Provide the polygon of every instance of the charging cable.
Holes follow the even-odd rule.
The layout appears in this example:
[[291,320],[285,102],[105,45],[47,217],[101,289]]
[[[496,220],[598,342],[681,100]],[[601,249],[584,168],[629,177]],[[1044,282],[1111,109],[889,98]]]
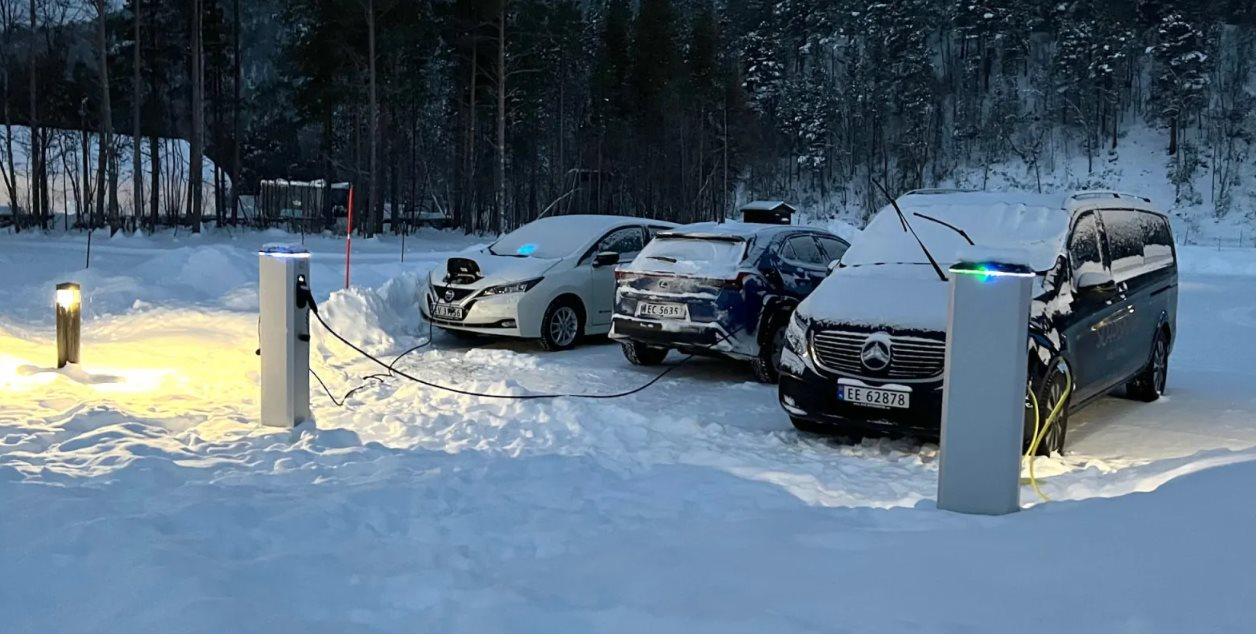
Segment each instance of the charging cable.
[[[510,395],[481,393],[433,383],[414,376],[394,367],[400,356],[391,364],[387,364],[346,339],[327,323],[320,313],[308,286],[298,286],[299,291],[315,318],[329,334],[364,357],[388,370],[390,375],[394,375],[427,387],[460,395],[490,399],[513,400],[550,400],[562,398],[601,400],[617,399],[634,395],[652,387],[672,372],[681,367],[697,356],[697,352],[690,354],[675,365],[668,367],[648,382],[631,390],[607,394],[581,394],[553,393]],[[714,342],[704,347],[703,351],[711,349],[733,336],[739,330],[735,330],[724,335]],[[429,340],[415,349],[431,343],[430,334]],[[429,333],[432,326],[429,321]]]

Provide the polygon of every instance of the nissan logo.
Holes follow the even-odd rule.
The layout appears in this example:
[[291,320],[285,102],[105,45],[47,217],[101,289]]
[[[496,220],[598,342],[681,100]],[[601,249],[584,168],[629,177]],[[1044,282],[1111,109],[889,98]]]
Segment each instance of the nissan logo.
[[892,348],[891,339],[888,333],[880,332],[870,336],[863,345],[860,356],[863,366],[869,370],[876,372],[884,370],[892,363]]
[[444,294],[443,297],[446,302],[450,302],[453,301],[455,294],[452,289],[447,289]]

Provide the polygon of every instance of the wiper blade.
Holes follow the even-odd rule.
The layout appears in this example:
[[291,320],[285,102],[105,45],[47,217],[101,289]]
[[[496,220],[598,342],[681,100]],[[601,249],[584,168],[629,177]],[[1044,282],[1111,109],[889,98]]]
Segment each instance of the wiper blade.
[[949,280],[936,260],[911,226],[903,212],[895,200],[878,180],[872,178],[872,181],[881,192],[890,202],[897,213],[900,220],[903,225],[913,236],[941,281],[948,282]]
[[954,225],[944,221],[918,212],[914,212],[913,215],[951,229],[960,235],[967,241],[969,245],[975,245],[975,243],[966,231],[957,227]]
[[657,260],[666,262],[674,264],[677,263],[677,259],[669,256],[663,256],[654,255],[650,256],[647,256],[647,259]]

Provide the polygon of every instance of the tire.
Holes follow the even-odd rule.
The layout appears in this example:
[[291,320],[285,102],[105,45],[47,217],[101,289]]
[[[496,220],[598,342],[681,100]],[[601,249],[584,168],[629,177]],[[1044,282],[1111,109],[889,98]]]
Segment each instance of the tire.
[[624,356],[634,365],[641,366],[656,366],[662,363],[667,356],[670,350],[666,348],[650,346],[639,342],[631,341],[621,342],[621,344]]
[[783,319],[779,317],[773,321],[772,331],[760,348],[759,355],[751,361],[751,367],[756,381],[767,384],[775,384],[779,382],[781,353],[785,345],[785,333],[789,317],[788,312]]
[[1136,377],[1126,384],[1126,394],[1129,399],[1145,402],[1153,402],[1159,399],[1164,393],[1167,382],[1167,377],[1169,354],[1169,342],[1167,332],[1162,328],[1157,330],[1151,346],[1150,358],[1147,364]]
[[568,350],[574,347],[584,331],[584,315],[579,304],[569,299],[560,298],[554,301],[546,310],[542,318],[540,343],[542,348],[547,351],[557,351]]
[[[1036,392],[1040,416],[1044,423],[1059,400],[1063,396],[1068,376],[1059,369],[1058,361]],[[1069,404],[1066,402],[1059,415],[1039,444],[1035,452],[1035,456],[1048,456],[1053,453],[1063,453],[1068,429]],[[1033,440],[1032,435],[1037,427],[1030,421],[1027,437],[1024,443],[1024,450],[1028,451]]]

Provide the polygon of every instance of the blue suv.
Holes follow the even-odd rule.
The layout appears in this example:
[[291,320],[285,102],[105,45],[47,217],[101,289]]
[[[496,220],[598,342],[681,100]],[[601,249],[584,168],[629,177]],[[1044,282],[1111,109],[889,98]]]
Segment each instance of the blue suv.
[[672,349],[685,353],[719,356],[749,361],[759,382],[776,383],[785,333],[793,309],[825,279],[831,267],[845,252],[850,244],[826,231],[800,226],[742,223],[699,223],[661,232],[630,264],[616,272],[617,288],[611,337],[621,343],[626,358],[635,365],[658,365]]

